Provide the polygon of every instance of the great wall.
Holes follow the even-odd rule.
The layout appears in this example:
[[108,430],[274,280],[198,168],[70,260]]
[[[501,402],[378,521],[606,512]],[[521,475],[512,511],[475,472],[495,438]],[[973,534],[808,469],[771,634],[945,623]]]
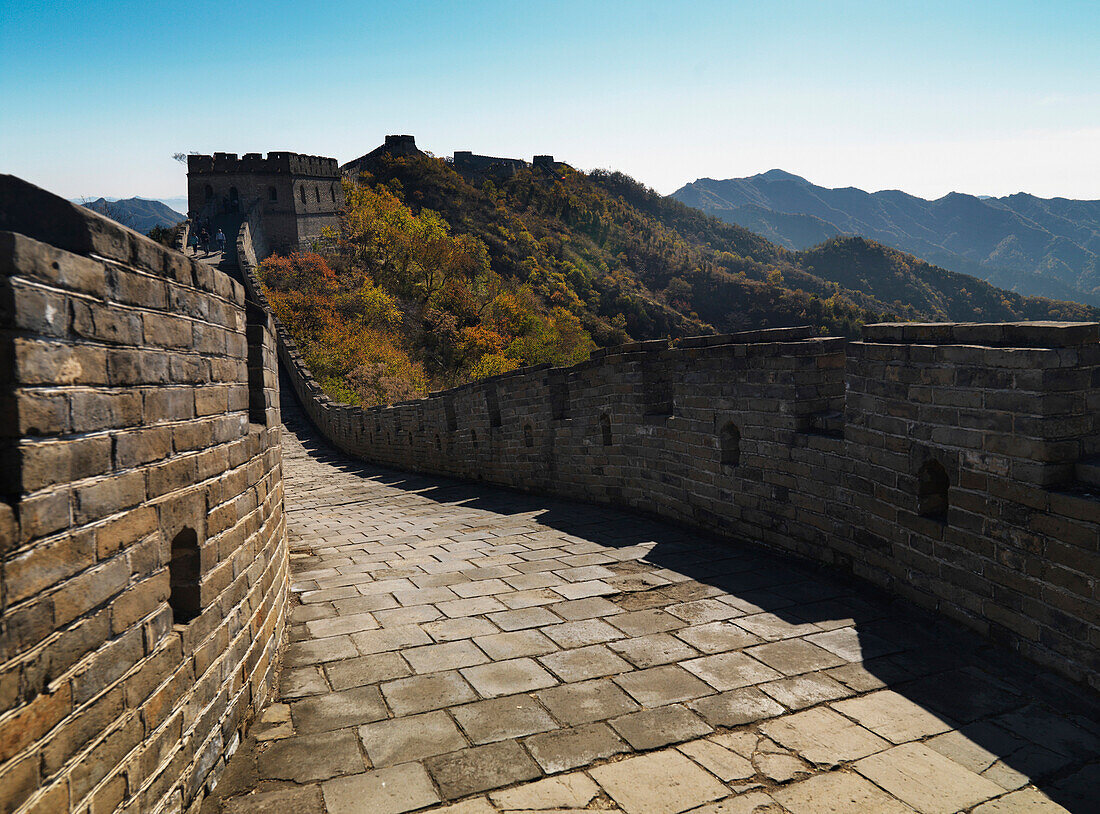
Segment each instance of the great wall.
[[[708,553],[792,563],[792,580],[851,585],[945,620],[945,638],[965,627],[992,644],[982,655],[1005,665],[1026,658],[1027,683],[1062,715],[1096,713],[1100,672],[1100,324],[872,324],[855,343],[794,327],[602,349],[574,368],[528,368],[394,406],[363,408],[333,402],[310,376],[289,334],[270,313],[256,278],[257,263],[272,250],[313,240],[339,204],[334,160],[274,154],[191,158],[192,200],[211,201],[214,217],[235,216],[237,280],[8,175],[0,178],[0,286],[3,292],[3,498],[0,502],[0,812],[198,812],[236,753],[263,710],[306,709],[303,670],[316,672],[333,696],[349,693],[329,668],[378,653],[362,643],[388,605],[356,606],[344,627],[317,634],[353,595],[370,566],[308,565],[292,600],[282,452],[317,434],[351,460],[490,485],[672,521]],[[558,771],[526,740],[525,751],[492,759],[534,769],[473,785],[447,780],[454,767],[427,759],[412,782],[424,805],[518,784]],[[377,787],[274,790],[290,811],[359,811],[346,800]],[[1088,738],[1056,777],[1095,778],[1100,732],[1076,721]],[[280,371],[312,427],[283,438]],[[605,574],[595,594],[559,592],[562,603],[635,595]],[[689,714],[720,733],[752,719],[710,715],[693,700]],[[351,649],[336,656],[302,657],[303,637]],[[325,557],[325,544],[294,530],[304,562]],[[476,629],[510,631],[489,611],[471,611]],[[383,686],[390,713],[349,719],[357,726],[403,714]],[[618,803],[611,767],[589,772]],[[367,760],[329,777],[387,765],[366,745]],[[615,726],[643,761],[661,755]],[[446,591],[447,581],[414,582],[401,590]],[[669,585],[668,567],[654,571],[642,588]],[[208,187],[210,173],[221,173],[237,195]],[[292,652],[280,691],[275,682],[288,638]],[[490,748],[463,723],[473,753]],[[706,562],[684,572],[706,584]],[[584,570],[615,559],[602,549]],[[486,810],[508,809],[495,795]],[[845,685],[857,694],[882,687]],[[420,632],[406,646],[432,642]],[[256,170],[251,187],[237,176]]]

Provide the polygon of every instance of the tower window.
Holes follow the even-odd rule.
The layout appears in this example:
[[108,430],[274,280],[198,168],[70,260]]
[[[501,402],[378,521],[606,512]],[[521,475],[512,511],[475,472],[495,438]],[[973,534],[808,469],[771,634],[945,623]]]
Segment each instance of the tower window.
[[204,200],[209,201],[213,199],[214,195],[214,191],[211,185],[207,184],[204,188]]
[[270,186],[268,190],[269,200],[275,202],[273,201],[277,201],[277,190],[275,186]]
[[949,504],[949,479],[946,471],[940,463],[934,460],[929,460],[923,464],[918,473],[918,515],[946,523]]
[[599,421],[601,430],[603,446],[612,446],[612,436],[611,421],[609,415],[605,413],[600,416]]
[[306,190],[303,185],[300,189],[300,198],[302,203],[305,204],[306,202]]
[[735,467],[739,465],[740,459],[740,445],[741,433],[735,424],[730,422],[723,427],[720,433],[720,462],[723,467]]
[[319,187],[315,186],[314,190],[315,194],[315,202],[319,204],[320,202],[320,196]]
[[533,430],[530,423],[524,425],[523,431],[525,447],[530,448],[534,446]]
[[335,184],[333,184],[330,188],[330,193],[332,202],[335,203],[336,201]]
[[170,591],[169,602],[175,624],[188,624],[201,613],[200,580],[200,558],[197,534],[192,528],[185,527],[172,539],[169,565]]

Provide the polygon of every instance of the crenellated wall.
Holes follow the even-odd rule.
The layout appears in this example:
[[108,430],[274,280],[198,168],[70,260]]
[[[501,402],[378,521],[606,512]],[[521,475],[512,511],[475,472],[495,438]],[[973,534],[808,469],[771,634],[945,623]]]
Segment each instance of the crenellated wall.
[[[281,361],[306,412],[326,437],[351,455],[405,469],[450,475],[589,501],[625,506],[830,564],[916,603],[951,616],[1074,679],[1100,689],[1100,481],[1089,461],[1100,449],[1100,326],[1096,324],[868,325],[861,342],[815,337],[805,327],[636,344],[596,352],[588,362],[569,368],[531,367],[402,404],[365,409],[332,402],[308,373],[292,339],[276,321]],[[245,262],[246,284],[256,290],[253,265]]]
[[0,812],[196,811],[255,712],[269,695],[285,620],[288,584],[274,340],[267,314],[246,304],[240,283],[95,214],[8,175],[0,180],[0,583]]

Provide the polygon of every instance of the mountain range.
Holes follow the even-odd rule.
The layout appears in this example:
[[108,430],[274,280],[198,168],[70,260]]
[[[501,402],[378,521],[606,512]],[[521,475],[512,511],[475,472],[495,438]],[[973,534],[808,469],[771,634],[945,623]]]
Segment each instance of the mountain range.
[[130,228],[145,234],[157,226],[164,228],[175,226],[187,217],[159,201],[134,197],[129,199],[111,200],[101,197],[93,201],[81,200],[77,202]]
[[1100,200],[1043,199],[1023,192],[1001,198],[953,193],[932,201],[895,190],[868,192],[852,187],[833,189],[818,186],[797,175],[777,169],[750,177],[719,180],[704,177],[679,189],[672,196],[679,201],[757,233],[790,250],[802,251],[837,236],[858,235],[907,252],[933,265],[978,277],[1015,292],[1100,305]]

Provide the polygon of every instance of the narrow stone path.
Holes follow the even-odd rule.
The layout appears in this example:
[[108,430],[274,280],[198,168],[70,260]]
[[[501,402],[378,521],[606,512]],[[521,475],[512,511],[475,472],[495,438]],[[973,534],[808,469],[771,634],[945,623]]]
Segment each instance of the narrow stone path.
[[226,770],[203,813],[389,814],[423,809],[461,814],[530,811],[619,811],[628,814],[822,812],[1096,812],[1100,785],[1100,726],[1095,699],[959,628],[755,547],[711,540],[696,533],[612,510],[387,470],[346,458],[323,444],[288,398],[283,404],[285,485],[296,605],[276,703],[268,707]]

